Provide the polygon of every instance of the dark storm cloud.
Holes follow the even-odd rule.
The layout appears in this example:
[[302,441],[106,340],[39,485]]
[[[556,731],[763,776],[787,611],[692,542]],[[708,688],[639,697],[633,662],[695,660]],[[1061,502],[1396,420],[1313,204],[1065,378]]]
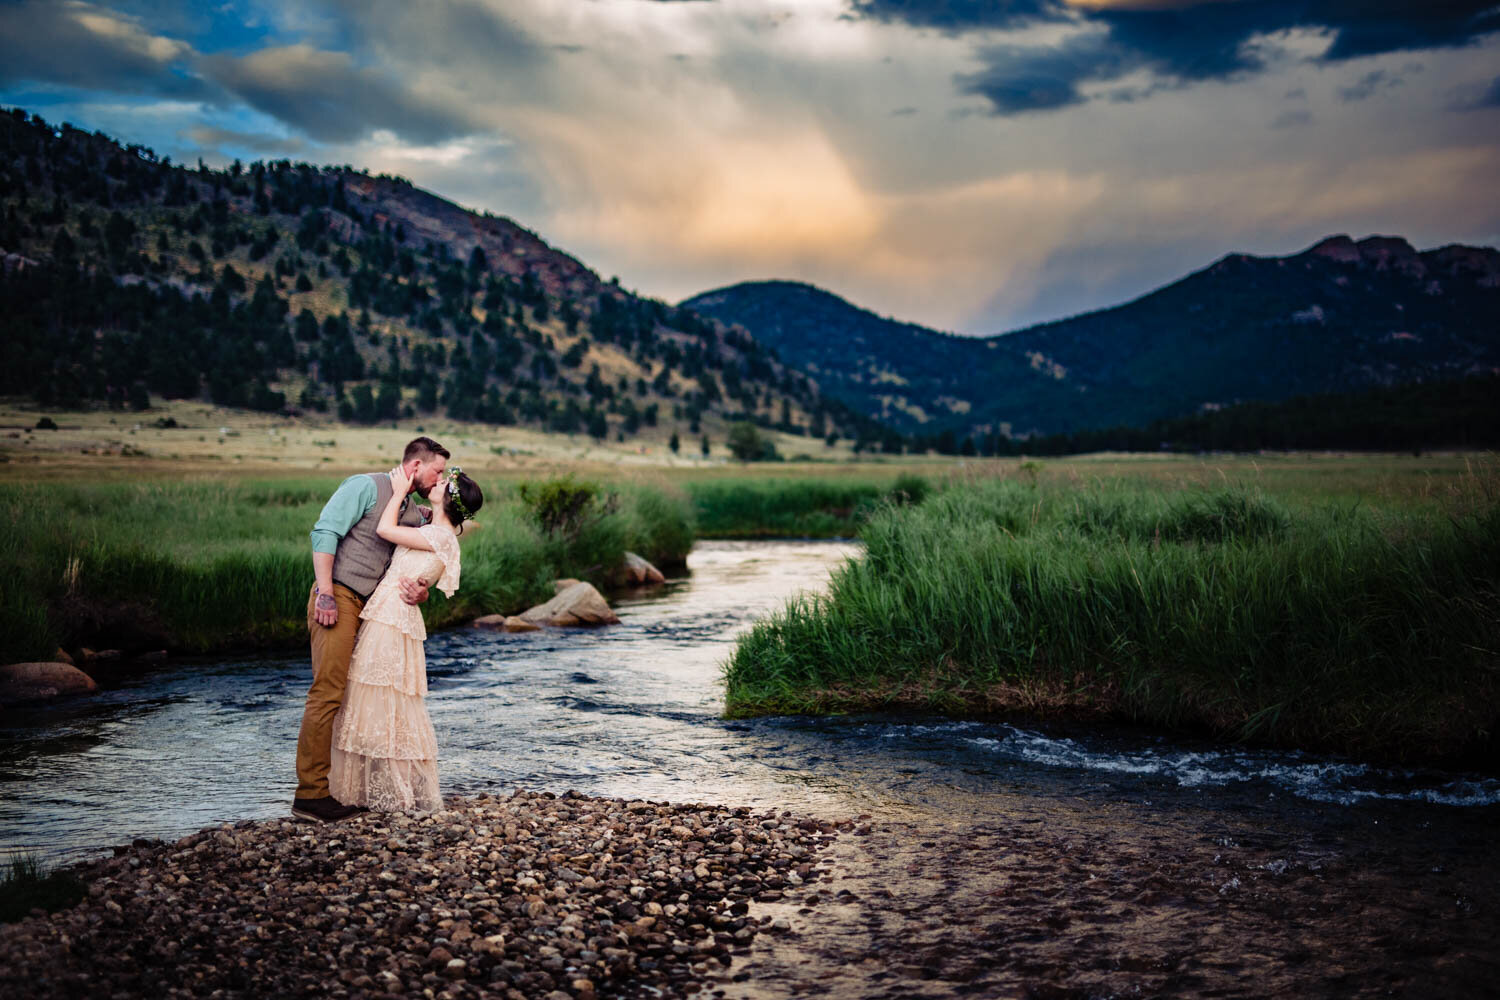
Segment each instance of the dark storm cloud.
[[347,53],[322,51],[303,44],[258,50],[245,57],[207,56],[200,63],[205,74],[250,106],[322,142],[345,142],[359,139],[376,130],[387,129],[407,139],[423,143],[437,142],[472,133],[474,125],[463,112],[413,94],[400,80],[376,68],[357,66]]
[[851,0],[850,6],[853,16],[889,22],[901,22],[916,26],[958,32],[980,29],[1014,29],[1041,21],[1062,20],[1068,17],[1065,6],[1055,0],[904,0]]
[[88,89],[102,89],[117,93],[195,100],[211,96],[213,90],[188,67],[194,51],[185,44],[151,34],[136,21],[84,3],[36,2],[0,4],[0,87],[24,83],[48,83]]
[[[351,141],[385,128],[413,142],[436,142],[471,133],[475,127],[461,102],[446,103],[417,94],[401,78],[347,52],[321,50],[306,44],[262,47],[242,56],[225,53],[203,55],[187,42],[158,33],[159,26],[138,16],[78,0],[29,0],[19,3],[0,3],[0,87],[31,83],[59,84],[87,90],[198,101],[222,107],[242,102],[321,142]],[[398,40],[408,47],[440,47],[452,54],[476,54],[476,45],[493,58],[500,54],[520,63],[530,48],[472,2],[434,2],[423,7],[422,31],[408,30]],[[149,14],[150,3],[136,6]]]
[[[478,118],[481,101],[465,87],[492,98],[505,94],[503,83],[538,67],[545,59],[535,43],[503,11],[478,0],[427,0],[417,5],[404,0],[305,0],[300,11],[315,18],[332,44],[321,47],[306,43],[262,47],[243,55],[223,53],[199,57],[197,65],[202,75],[239,100],[319,142],[352,142],[384,129],[414,143],[435,143],[475,133],[484,127]],[[446,81],[460,81],[437,96],[411,86],[409,70],[438,66],[447,70]]]
[[1009,46],[994,46],[981,50],[980,56],[987,68],[977,73],[956,75],[955,80],[960,92],[984,97],[989,100],[997,114],[1008,115],[1031,111],[1046,111],[1081,103],[1086,99],[1077,87],[1081,80],[1095,78],[1112,79],[1126,71],[1122,61],[1128,55],[1095,38],[1073,41],[1054,48],[1038,50]]
[[1336,36],[1324,59],[1336,61],[1396,51],[1410,51],[1466,45],[1482,35],[1500,29],[1500,9],[1490,0],[1435,0],[1425,3],[1396,0],[1341,0],[1341,2],[1313,5],[1312,9],[1329,8],[1321,21],[1308,21],[1336,30]]
[[517,74],[546,62],[534,39],[503,10],[480,0],[424,0],[420,4],[404,0],[321,0],[329,11],[334,12],[351,38],[350,49],[360,50],[374,49],[415,65],[445,67],[462,72],[474,72],[487,77],[498,69]]
[[1293,6],[1279,3],[1211,2],[1204,5],[1170,9],[1136,10],[1108,10],[1086,15],[1085,20],[1107,26],[1107,41],[1127,56],[1134,56],[1138,65],[1145,65],[1160,75],[1188,81],[1215,79],[1260,69],[1263,65],[1260,55],[1245,48],[1245,43],[1256,35],[1298,26],[1292,19],[1267,18],[1272,9]]
[[1257,0],[1193,2],[1146,8],[1072,8],[1054,0],[1020,0],[984,3],[976,0],[850,0],[854,16],[956,32],[1012,30],[1043,22],[1066,20],[1093,30],[1051,49],[988,45],[979,52],[987,69],[955,78],[961,92],[988,97],[998,115],[1054,109],[1082,102],[1084,85],[1111,81],[1136,70],[1147,70],[1158,78],[1185,83],[1242,76],[1264,68],[1263,56],[1248,41],[1292,29],[1319,30],[1331,35],[1330,46],[1320,59],[1326,63],[1383,53],[1465,45],[1500,28],[1500,11],[1491,0],[1438,0],[1422,4],[1408,0]]

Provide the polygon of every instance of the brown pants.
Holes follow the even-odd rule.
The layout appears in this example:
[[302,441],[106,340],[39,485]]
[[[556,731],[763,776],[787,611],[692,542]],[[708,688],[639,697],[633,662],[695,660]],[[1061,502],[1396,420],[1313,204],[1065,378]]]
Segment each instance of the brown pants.
[[312,683],[308,692],[299,734],[296,765],[298,778],[296,798],[311,799],[329,797],[328,776],[331,764],[332,721],[342,702],[364,601],[350,589],[335,583],[333,590],[338,609],[338,619],[331,628],[318,624],[314,618],[316,587],[310,592],[307,615],[311,643]]

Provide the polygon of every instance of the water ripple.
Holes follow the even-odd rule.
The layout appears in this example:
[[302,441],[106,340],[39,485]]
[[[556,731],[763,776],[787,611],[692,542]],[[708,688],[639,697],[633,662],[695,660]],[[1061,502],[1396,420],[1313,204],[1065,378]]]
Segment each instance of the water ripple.
[[1477,776],[1452,776],[1429,770],[1381,768],[1362,763],[1318,758],[1299,752],[1146,749],[1130,750],[1092,748],[1076,740],[1003,725],[1004,736],[964,736],[968,743],[1001,756],[1047,766],[1095,772],[1165,778],[1184,788],[1222,787],[1233,784],[1263,783],[1312,801],[1349,805],[1369,800],[1406,801],[1458,806],[1485,806],[1500,803],[1500,780]]
[[[691,575],[658,592],[619,601],[620,627],[514,635],[470,629],[437,632],[428,640],[429,707],[440,742],[440,771],[446,790],[460,792],[526,787],[617,796],[784,807],[822,813],[930,808],[987,809],[1013,792],[1033,799],[1162,802],[1175,795],[1200,808],[1207,795],[1222,810],[1323,807],[1424,809],[1440,806],[1486,807],[1500,803],[1500,781],[1476,776],[1385,769],[1312,755],[1184,745],[1141,734],[1046,732],[993,723],[877,716],[723,720],[721,666],[738,634],[797,592],[817,589],[855,547],[839,543],[702,543],[690,557]],[[253,661],[182,662],[90,698],[0,714],[0,846],[26,845],[45,852],[86,853],[135,836],[172,838],[218,820],[283,816],[291,798],[297,730],[310,669],[304,656]]]

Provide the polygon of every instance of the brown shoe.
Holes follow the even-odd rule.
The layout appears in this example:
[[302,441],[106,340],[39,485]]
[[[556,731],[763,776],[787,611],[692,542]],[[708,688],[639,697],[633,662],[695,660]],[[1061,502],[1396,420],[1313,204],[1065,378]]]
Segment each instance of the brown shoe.
[[293,816],[304,821],[323,823],[339,821],[364,810],[358,806],[342,804],[332,797],[311,798],[294,798],[291,811]]

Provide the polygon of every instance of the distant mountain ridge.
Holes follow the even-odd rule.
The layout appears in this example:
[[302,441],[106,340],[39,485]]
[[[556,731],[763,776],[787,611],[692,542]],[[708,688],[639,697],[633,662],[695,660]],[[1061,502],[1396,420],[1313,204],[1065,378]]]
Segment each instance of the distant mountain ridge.
[[1358,241],[1338,234],[1287,257],[1259,257],[1238,253],[1127,303],[991,337],[967,338],[877,316],[816,287],[792,282],[751,282],[706,292],[681,303],[696,312],[739,326],[817,379],[824,392],[908,433],[1054,433],[1152,422],[1241,402],[1500,372],[1500,250],[1455,245],[1419,252],[1401,237],[1374,236]]

